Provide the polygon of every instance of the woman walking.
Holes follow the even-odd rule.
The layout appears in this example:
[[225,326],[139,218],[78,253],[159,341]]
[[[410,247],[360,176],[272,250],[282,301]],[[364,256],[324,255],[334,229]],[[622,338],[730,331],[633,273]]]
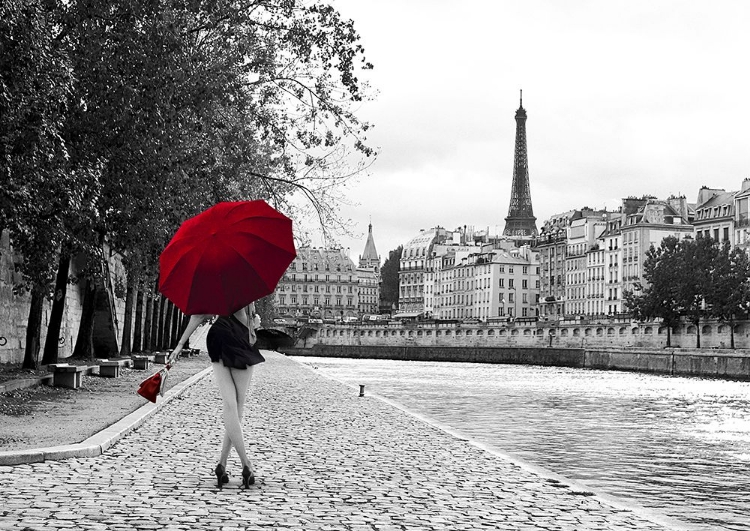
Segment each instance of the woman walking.
[[[242,475],[244,488],[255,483],[254,472],[246,452],[241,422],[243,415],[245,401],[255,365],[265,361],[259,350],[254,345],[257,338],[254,330],[260,323],[255,311],[255,303],[251,304],[227,316],[219,316],[211,326],[207,335],[207,347],[212,366],[214,379],[221,395],[223,404],[223,419],[225,430],[219,461],[215,469],[218,487],[222,488],[223,484],[228,482],[226,468],[229,451],[234,447],[243,466]],[[169,360],[175,359],[198,326],[213,315],[199,314],[190,316],[188,324]]]

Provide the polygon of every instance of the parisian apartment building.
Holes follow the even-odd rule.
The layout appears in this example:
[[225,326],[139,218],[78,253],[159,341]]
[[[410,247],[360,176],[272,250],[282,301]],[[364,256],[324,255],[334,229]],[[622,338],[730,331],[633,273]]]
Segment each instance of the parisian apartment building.
[[[526,318],[549,320],[607,317],[627,315],[624,293],[645,285],[642,266],[649,248],[659,246],[664,237],[691,238],[708,237],[750,251],[750,179],[745,179],[738,191],[702,187],[694,204],[684,196],[673,196],[663,199],[647,196],[625,198],[615,211],[584,207],[566,211],[546,219],[533,240],[519,240],[503,236],[491,237],[488,231],[476,231],[467,226],[453,230],[437,227],[420,231],[404,245],[399,266],[399,301],[393,317],[399,318],[491,321]],[[364,315],[377,314],[380,289],[380,263],[370,225],[365,249],[357,266],[343,249],[302,248],[277,288],[276,305],[280,314],[338,320],[360,318]]]
[[355,265],[350,258],[347,250],[340,248],[331,248],[299,247],[297,251],[297,256],[289,267],[276,288],[275,295],[276,312],[282,317],[341,320],[347,317],[357,317],[359,307],[359,284]]
[[399,311],[395,317],[452,320],[487,320],[537,316],[540,292],[540,271],[538,255],[529,245],[516,246],[516,242],[506,239],[490,239],[487,232],[475,232],[467,226],[451,232],[439,226],[422,231],[404,245],[399,268]]
[[380,258],[377,254],[372,231],[372,224],[370,224],[366,246],[357,266],[350,258],[348,249],[334,248],[301,247],[297,249],[297,255],[278,284],[275,293],[276,313],[283,318],[331,321],[335,322],[361,318],[362,315],[377,313],[380,294]]
[[747,219],[750,208],[750,180],[746,179],[738,192],[702,187],[695,203],[689,203],[684,196],[673,196],[663,200],[648,196],[623,198],[621,207],[614,212],[585,208],[569,211],[552,217],[543,224],[536,247],[541,261],[541,288],[539,314],[541,319],[552,319],[615,316],[627,314],[624,293],[646,285],[642,267],[650,246],[658,247],[665,237],[673,236],[679,239],[709,237],[718,242],[725,242],[747,250],[750,245],[750,224]]

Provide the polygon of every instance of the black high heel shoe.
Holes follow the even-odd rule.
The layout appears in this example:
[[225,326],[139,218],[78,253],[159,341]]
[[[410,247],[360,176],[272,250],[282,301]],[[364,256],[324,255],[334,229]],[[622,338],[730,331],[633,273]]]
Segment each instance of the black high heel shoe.
[[243,487],[247,489],[251,485],[255,484],[255,477],[253,473],[248,466],[244,466],[242,471],[243,483]]
[[223,484],[228,483],[229,479],[227,474],[223,465],[217,464],[215,469],[215,473],[217,478],[217,485],[219,489],[222,489]]

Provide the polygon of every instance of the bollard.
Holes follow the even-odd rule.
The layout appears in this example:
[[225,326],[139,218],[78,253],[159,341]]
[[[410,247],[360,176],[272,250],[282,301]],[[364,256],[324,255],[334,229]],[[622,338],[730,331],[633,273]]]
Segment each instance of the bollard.
[[361,384],[359,386],[360,388],[359,397],[364,397],[364,392],[365,386]]

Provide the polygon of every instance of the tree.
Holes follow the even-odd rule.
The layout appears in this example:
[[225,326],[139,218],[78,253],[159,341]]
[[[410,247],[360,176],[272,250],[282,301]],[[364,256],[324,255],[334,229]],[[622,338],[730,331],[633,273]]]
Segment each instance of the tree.
[[[375,152],[365,144],[368,124],[359,121],[351,109],[366,96],[366,86],[357,75],[370,67],[353,24],[327,4],[282,0],[217,3],[209,0],[181,3],[75,0],[70,2],[10,0],[0,10],[0,171],[9,183],[0,190],[0,230],[8,228],[14,247],[23,257],[24,288],[33,294],[29,328],[33,337],[42,302],[67,254],[85,254],[87,266],[77,279],[87,285],[76,353],[90,358],[95,294],[91,288],[102,273],[103,246],[128,257],[127,280],[132,285],[150,285],[157,276],[158,256],[181,221],[222,200],[265,198],[292,214],[297,196],[307,197],[324,225],[335,226],[339,188]],[[38,330],[26,347],[38,349]]]
[[397,307],[399,298],[399,266],[401,257],[403,250],[403,246],[399,246],[394,250],[390,251],[388,257],[381,268],[381,279],[380,302],[380,306]]
[[728,242],[724,242],[716,256],[712,270],[709,287],[706,291],[706,301],[711,315],[723,322],[729,323],[731,348],[735,349],[734,324],[737,319],[746,318],[750,309],[750,260],[747,255],[742,249],[736,248],[732,249]]
[[711,238],[700,238],[696,240],[689,237],[679,241],[674,235],[663,239],[659,248],[650,247],[643,265],[644,278],[649,284],[640,294],[631,292],[625,293],[626,303],[636,318],[644,320],[656,318],[660,318],[668,328],[667,346],[671,346],[671,336],[668,331],[683,316],[696,327],[696,347],[700,349],[701,343],[700,321],[708,313],[707,306],[716,297],[715,290],[718,282],[726,275],[727,267],[721,265],[722,255],[716,243]]
[[685,238],[678,243],[677,249],[676,262],[672,264],[672,281],[676,286],[678,304],[681,308],[681,313],[696,327],[696,347],[700,349],[701,341],[700,319],[706,315],[706,300],[709,291],[710,281],[718,252],[718,247],[711,238],[699,238],[695,240],[691,238]]
[[673,282],[673,271],[677,266],[678,260],[678,241],[676,237],[670,236],[662,240],[660,247],[656,248],[652,245],[647,252],[643,267],[643,276],[648,284],[644,287],[639,285],[634,292],[624,292],[624,297],[628,308],[636,319],[644,321],[660,318],[667,331],[667,346],[671,347],[671,329],[680,321],[680,305],[678,300],[677,289]]
[[[289,200],[296,191],[306,193],[325,220],[336,212],[336,202],[327,200],[350,173],[340,164],[348,157],[346,138],[354,151],[369,157],[374,152],[363,143],[367,124],[359,123],[349,106],[363,98],[363,86],[355,74],[359,68],[368,68],[351,21],[345,21],[329,6],[284,0],[241,4],[204,1],[171,4],[127,1],[99,2],[80,0],[70,4],[65,29],[75,45],[71,53],[76,82],[71,115],[65,126],[73,167],[101,164],[100,187],[92,201],[95,209],[82,233],[94,236],[88,243],[93,250],[103,241],[115,251],[130,257],[126,265],[128,282],[147,286],[156,276],[158,255],[182,221],[219,201],[265,197],[290,209]],[[94,308],[84,307],[84,323],[94,325],[88,315]],[[95,277],[100,271],[94,266],[88,272]]]
[[23,368],[35,368],[38,361],[43,300],[49,296],[57,268],[57,252],[66,240],[65,221],[75,201],[75,190],[85,186],[79,179],[80,174],[67,172],[68,151],[61,133],[67,114],[73,80],[68,56],[69,42],[60,36],[61,21],[65,11],[63,3],[10,0],[0,5],[0,173],[3,185],[0,189],[0,232],[8,229],[14,253],[19,257],[15,265],[24,280],[13,288],[17,292],[30,292],[31,298]]

